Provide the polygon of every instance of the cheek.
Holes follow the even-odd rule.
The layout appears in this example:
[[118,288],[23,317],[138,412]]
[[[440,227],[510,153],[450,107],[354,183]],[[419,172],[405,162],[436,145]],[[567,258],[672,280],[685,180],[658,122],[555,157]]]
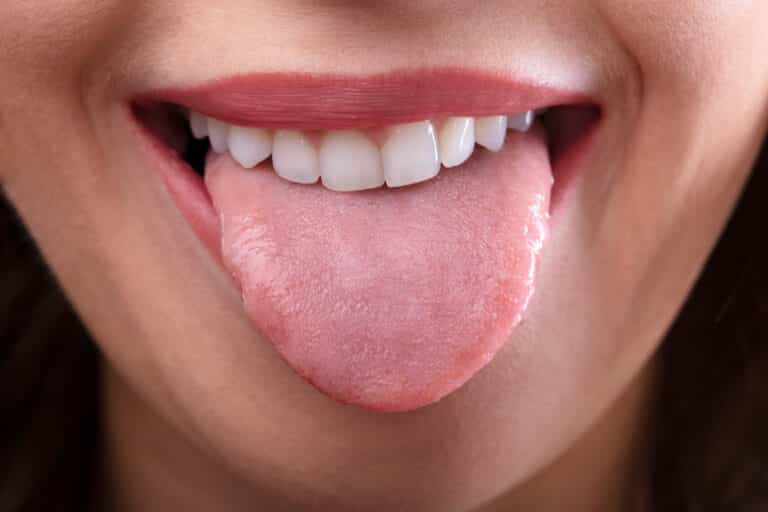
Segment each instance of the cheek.
[[135,2],[128,2],[117,0],[54,0],[40,1],[4,0],[0,5],[0,17],[2,24],[0,35],[0,68],[3,72],[3,80],[0,84],[0,89],[12,91],[12,87],[22,84],[34,85],[46,81],[49,88],[53,85],[50,80],[58,83],[77,77],[86,61],[97,52],[104,50],[134,7]]
[[764,32],[768,18],[768,3],[761,0],[683,0],[671,2],[667,0],[630,0],[624,1],[606,0],[599,2],[599,8],[629,55],[636,63],[642,76],[646,93],[663,88],[667,94],[682,100],[690,100],[689,94],[701,98],[717,93],[722,84],[742,82],[749,76],[746,72],[759,71],[758,67],[766,68],[760,62],[766,46]]
[[617,174],[611,190],[615,208],[624,210],[624,215],[612,216],[618,219],[635,219],[636,234],[650,242],[673,229],[673,219],[693,221],[689,213],[697,211],[699,227],[721,223],[748,169],[763,130],[768,96],[768,68],[759,56],[768,54],[768,39],[764,35],[768,14],[768,2],[757,0],[687,0],[671,2],[664,0],[631,0],[619,3],[610,0],[601,2],[601,10],[635,66],[640,83],[640,105],[635,119],[622,120],[629,128],[623,171]]
[[763,34],[768,18],[767,2],[694,0],[680,2],[633,0],[626,2],[602,2],[602,10],[635,66],[641,82],[639,105],[635,117],[616,121],[626,127],[623,157],[604,192],[590,199],[599,221],[598,250],[612,264],[618,288],[631,293],[626,302],[633,305],[632,323],[638,332],[650,325],[658,325],[660,315],[666,317],[679,306],[716,240],[743,183],[763,135],[768,91],[768,67],[759,64],[758,55],[768,54],[768,45]]
[[[0,165],[0,180],[11,195],[19,188],[51,187],[51,197],[60,197],[62,191],[56,181],[63,181],[62,186],[68,186],[70,181],[82,181],[83,173],[74,171],[81,168],[74,160],[93,161],[92,155],[87,158],[88,148],[83,147],[90,129],[90,122],[82,108],[91,64],[98,61],[101,53],[108,52],[118,36],[119,28],[128,18],[135,3],[116,0],[57,0],[40,1],[0,0],[0,77],[0,137],[4,142],[4,165]],[[68,168],[74,175],[66,176]]]
[[[723,220],[746,173],[763,132],[768,92],[768,68],[758,56],[768,54],[768,39],[764,35],[768,13],[768,2],[741,0],[690,0],[671,2],[664,0],[632,0],[606,11],[618,36],[635,62],[641,81],[641,102],[636,125],[629,136],[625,172],[619,174],[615,186],[616,208],[629,204],[635,214],[613,218],[635,218],[639,234],[646,233],[648,242],[680,226],[671,226],[676,218],[682,223],[685,217],[697,231],[712,229]],[[641,226],[654,227],[650,233]]]

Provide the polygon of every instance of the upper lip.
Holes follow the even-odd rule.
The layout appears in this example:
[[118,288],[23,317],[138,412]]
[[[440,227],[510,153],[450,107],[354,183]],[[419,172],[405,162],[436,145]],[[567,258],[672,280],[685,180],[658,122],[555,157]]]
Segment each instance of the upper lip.
[[147,92],[134,99],[138,102],[164,102],[176,104],[231,124],[269,128],[288,128],[312,130],[366,128],[460,115],[472,116],[512,114],[558,105],[579,104],[597,104],[596,100],[587,92],[541,83],[536,81],[488,71],[460,69],[434,69],[430,70],[404,70],[372,75],[352,75],[301,73],[252,73],[222,78],[187,88],[169,88]]

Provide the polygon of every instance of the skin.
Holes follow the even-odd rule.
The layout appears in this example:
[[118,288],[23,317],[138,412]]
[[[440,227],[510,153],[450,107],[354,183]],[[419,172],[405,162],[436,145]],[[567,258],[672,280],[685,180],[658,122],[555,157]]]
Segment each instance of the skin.
[[[768,115],[768,69],[759,57],[768,54],[768,3],[759,0],[493,1],[424,0],[380,2],[276,0],[218,2],[83,0],[35,2],[8,0],[0,3],[0,135],[4,143],[0,180],[105,355],[105,478],[99,500],[105,510],[295,510],[562,510],[628,510],[629,502],[643,510],[643,465],[657,365],[653,356],[728,218],[764,134]],[[528,316],[493,363],[458,391],[433,406],[404,414],[383,415],[336,404],[297,378],[247,322],[232,284],[196,238],[138,149],[122,105],[130,94],[159,86],[184,85],[240,71],[386,72],[400,67],[455,65],[565,73],[593,83],[606,103],[605,125],[558,215]]]

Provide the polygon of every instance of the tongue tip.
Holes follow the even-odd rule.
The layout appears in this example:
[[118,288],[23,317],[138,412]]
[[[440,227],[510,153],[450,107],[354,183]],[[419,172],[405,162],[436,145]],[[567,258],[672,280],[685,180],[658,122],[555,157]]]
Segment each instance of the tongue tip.
[[339,394],[336,389],[325,388],[308,377],[303,377],[306,381],[322,394],[327,397],[343,405],[355,407],[377,413],[399,413],[410,412],[436,403],[460,386],[460,384],[445,392],[437,394],[424,394],[405,393],[401,394],[390,392],[385,395],[381,393],[368,394],[364,392],[353,394]]
[[418,396],[390,397],[386,400],[370,399],[364,396],[354,397],[345,397],[335,396],[320,389],[315,386],[322,394],[343,405],[350,406],[376,413],[387,414],[406,413],[421,409],[437,403],[461,386],[459,385],[453,389],[435,396]]
[[[503,318],[477,331],[475,341],[469,343],[460,336],[447,340],[444,332],[422,339],[422,343],[438,348],[443,352],[434,356],[431,363],[425,362],[423,355],[414,354],[407,348],[384,336],[386,342],[392,343],[393,349],[388,355],[376,354],[357,362],[348,353],[335,354],[329,358],[304,350],[304,345],[293,344],[282,330],[259,329],[269,340],[288,367],[321,394],[339,403],[379,413],[400,413],[414,411],[437,403],[461,388],[490,363],[504,346],[522,319],[522,311],[512,315],[502,314]],[[373,340],[350,337],[345,341],[352,346],[371,346]],[[400,361],[395,364],[387,360],[389,355]],[[456,352],[452,348],[458,346],[464,347]]]
[[[451,375],[444,378],[439,378],[423,386],[408,388],[391,383],[374,387],[361,387],[353,385],[345,385],[337,382],[329,384],[325,383],[322,378],[314,377],[293,366],[290,361],[284,358],[286,364],[321,394],[343,405],[355,407],[378,413],[402,413],[414,411],[437,403],[458,390],[493,359],[495,353],[483,357],[482,360],[476,361],[459,376]],[[382,380],[387,381],[386,375]]]

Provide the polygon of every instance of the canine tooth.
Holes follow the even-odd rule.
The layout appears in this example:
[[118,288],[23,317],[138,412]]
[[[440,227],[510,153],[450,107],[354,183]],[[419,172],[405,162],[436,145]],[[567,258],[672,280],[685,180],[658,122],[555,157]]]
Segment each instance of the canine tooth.
[[190,128],[193,135],[196,139],[202,139],[208,136],[208,124],[207,120],[205,116],[193,111],[189,113]]
[[491,151],[496,152],[500,151],[503,147],[508,127],[508,120],[507,116],[489,116],[476,119],[475,131],[476,143]]
[[447,120],[440,130],[439,139],[439,148],[440,158],[443,164],[446,168],[458,166],[465,162],[473,153],[475,142],[475,133],[474,118],[470,117],[452,117]]
[[518,131],[523,132],[527,132],[531,127],[533,123],[534,119],[534,111],[528,111],[523,113],[511,116],[508,117],[509,128]]
[[245,168],[252,168],[269,157],[272,152],[272,136],[266,129],[237,126],[232,126],[229,132],[229,151],[232,158]]
[[317,182],[320,176],[320,166],[317,151],[313,145],[300,131],[286,130],[279,130],[275,132],[272,157],[274,169],[278,175],[289,181],[308,184]]
[[380,151],[378,147],[359,131],[349,130],[331,131],[327,133],[322,143],[319,154],[320,168],[323,186],[336,191],[353,191],[380,187],[385,183]]
[[399,125],[392,128],[387,140],[382,148],[382,160],[386,184],[390,187],[399,187],[431,179],[440,172],[440,163],[434,127],[430,121],[424,121],[410,124]]
[[214,151],[220,154],[226,152],[228,147],[229,129],[229,125],[212,118],[208,118],[208,123],[207,123],[210,142]]

